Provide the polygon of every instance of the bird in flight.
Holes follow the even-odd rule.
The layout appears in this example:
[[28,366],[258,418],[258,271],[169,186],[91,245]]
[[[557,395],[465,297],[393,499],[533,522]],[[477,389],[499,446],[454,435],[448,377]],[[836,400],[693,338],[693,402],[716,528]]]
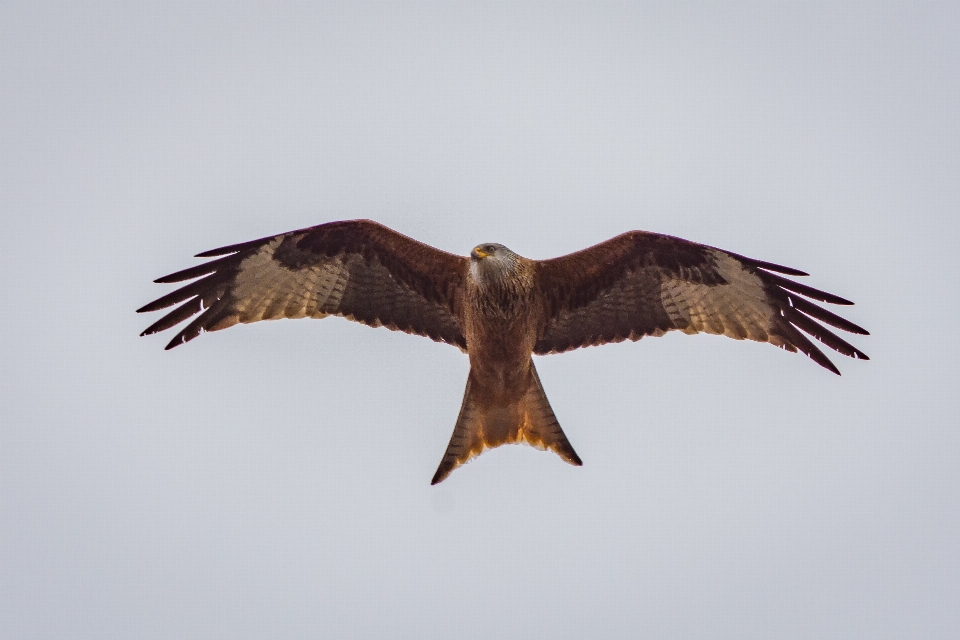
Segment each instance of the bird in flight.
[[825,368],[839,375],[839,370],[804,333],[846,356],[867,360],[867,356],[819,323],[866,336],[868,331],[809,300],[848,306],[850,301],[785,278],[807,273],[671,236],[643,231],[631,231],[578,252],[545,261],[526,259],[500,244],[479,244],[467,258],[442,251],[369,220],[333,222],[199,253],[196,257],[217,259],[156,279],[157,284],[193,281],[137,310],[148,313],[180,304],[145,330],[143,336],[166,330],[196,315],[166,346],[167,350],[196,338],[202,332],[270,319],[339,316],[369,325],[420,335],[458,347],[469,356],[470,370],[460,412],[450,442],[431,483],[438,484],[458,467],[488,449],[511,443],[526,443],[542,450],[550,449],[573,466],[583,464],[561,428],[546,397],[531,356],[565,352],[576,348],[661,335],[674,329],[689,334],[702,332],[769,343],[792,352],[800,351]]

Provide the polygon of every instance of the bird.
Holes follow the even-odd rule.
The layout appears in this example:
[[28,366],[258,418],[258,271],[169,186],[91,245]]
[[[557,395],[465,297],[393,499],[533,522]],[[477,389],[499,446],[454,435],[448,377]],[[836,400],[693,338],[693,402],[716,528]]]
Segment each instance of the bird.
[[478,244],[466,257],[439,250],[369,219],[332,222],[198,253],[197,258],[216,258],[154,280],[162,284],[192,281],[138,309],[141,314],[177,306],[142,332],[142,336],[158,333],[193,318],[165,347],[171,349],[207,332],[262,320],[338,316],[371,326],[406,332],[455,346],[468,355],[470,367],[461,408],[446,450],[430,484],[440,483],[459,467],[485,451],[505,444],[525,443],[542,450],[551,450],[573,466],[583,463],[560,426],[541,384],[531,356],[560,353],[583,347],[661,336],[668,332],[705,333],[770,343],[787,351],[800,352],[834,374],[841,372],[805,334],[843,355],[868,361],[869,357],[820,323],[855,334],[870,335],[865,329],[810,301],[852,306],[848,300],[783,277],[809,275],[805,272],[664,234],[633,230],[569,255],[545,260],[528,259],[497,243]]

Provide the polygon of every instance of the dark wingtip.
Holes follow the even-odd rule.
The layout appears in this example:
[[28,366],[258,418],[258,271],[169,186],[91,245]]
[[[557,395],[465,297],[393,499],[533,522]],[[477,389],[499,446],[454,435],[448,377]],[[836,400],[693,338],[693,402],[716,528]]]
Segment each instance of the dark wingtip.
[[143,313],[156,311],[165,308],[170,305],[162,304],[163,297],[145,305],[136,310],[136,313]]
[[214,263],[205,263],[207,264],[198,265],[194,267],[163,276],[152,281],[158,284],[168,284],[181,282],[185,280],[193,279],[214,272],[217,268],[209,268]]
[[266,242],[273,240],[276,236],[262,238],[246,242],[221,247],[196,254],[195,257],[204,258],[223,256],[241,251],[248,248],[261,246]]
[[812,296],[806,291],[795,291],[798,293],[812,297],[815,299],[820,299],[821,301],[833,304],[847,306],[853,306],[855,303],[842,297],[817,290],[811,290],[820,295],[816,296]]
[[840,305],[853,305],[853,302],[841,297],[782,277],[768,272],[763,278],[769,283],[777,286],[785,290],[800,294],[819,301]]
[[723,252],[739,260],[743,263],[750,266],[791,276],[808,276],[808,273],[794,268],[774,263],[754,259],[740,254],[725,251]]
[[830,371],[838,376],[842,375],[840,371],[832,361],[820,352],[818,358],[810,353],[804,353],[822,367]]
[[752,261],[751,265],[762,269],[787,275],[801,277],[808,276],[810,274],[801,270],[772,263],[760,261]]
[[839,376],[842,375],[840,371],[832,361],[821,353],[820,354],[821,358],[822,356],[822,361],[816,358],[815,361],[834,373]]

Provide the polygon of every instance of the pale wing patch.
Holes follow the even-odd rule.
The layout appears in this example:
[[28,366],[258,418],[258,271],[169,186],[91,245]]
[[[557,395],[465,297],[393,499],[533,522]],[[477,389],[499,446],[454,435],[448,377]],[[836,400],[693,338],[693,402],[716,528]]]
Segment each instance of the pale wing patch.
[[773,325],[772,310],[762,282],[758,276],[744,269],[740,262],[719,251],[712,251],[712,258],[719,274],[727,283],[713,286],[676,279],[664,279],[661,288],[661,300],[665,311],[673,322],[683,331],[690,334],[701,332],[723,335],[737,339],[749,339],[761,341],[772,341],[770,329]]
[[264,320],[283,318],[324,317],[337,308],[345,288],[348,276],[341,259],[334,258],[319,264],[295,270],[288,269],[274,259],[273,254],[284,238],[277,238],[241,263],[231,294],[235,301],[235,307],[239,322],[248,323]]

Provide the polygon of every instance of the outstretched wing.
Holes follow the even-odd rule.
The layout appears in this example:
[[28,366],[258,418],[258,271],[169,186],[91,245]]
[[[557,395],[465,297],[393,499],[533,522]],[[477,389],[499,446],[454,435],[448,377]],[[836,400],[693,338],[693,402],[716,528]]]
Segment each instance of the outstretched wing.
[[380,326],[421,335],[465,349],[465,339],[452,311],[455,290],[466,267],[467,259],[435,249],[370,220],[334,222],[200,253],[197,257],[224,257],[156,279],[156,283],[169,283],[201,278],[140,308],[138,312],[154,311],[183,303],[140,334],[146,335],[165,330],[193,316],[200,314],[168,343],[167,350],[196,337],[202,332],[224,329],[238,323],[249,323],[267,319],[340,316],[372,326]]
[[771,343],[789,351],[801,351],[823,367],[840,374],[831,361],[801,331],[807,333],[834,350],[851,357],[868,360],[867,356],[816,321],[865,336],[869,332],[806,299],[850,306],[849,301],[777,275],[805,276],[805,272],[757,260],[674,237],[635,230],[571,255],[539,262],[539,278],[547,304],[547,324],[534,349],[537,354],[557,353],[581,347],[662,335],[671,329],[691,333],[704,332]]

